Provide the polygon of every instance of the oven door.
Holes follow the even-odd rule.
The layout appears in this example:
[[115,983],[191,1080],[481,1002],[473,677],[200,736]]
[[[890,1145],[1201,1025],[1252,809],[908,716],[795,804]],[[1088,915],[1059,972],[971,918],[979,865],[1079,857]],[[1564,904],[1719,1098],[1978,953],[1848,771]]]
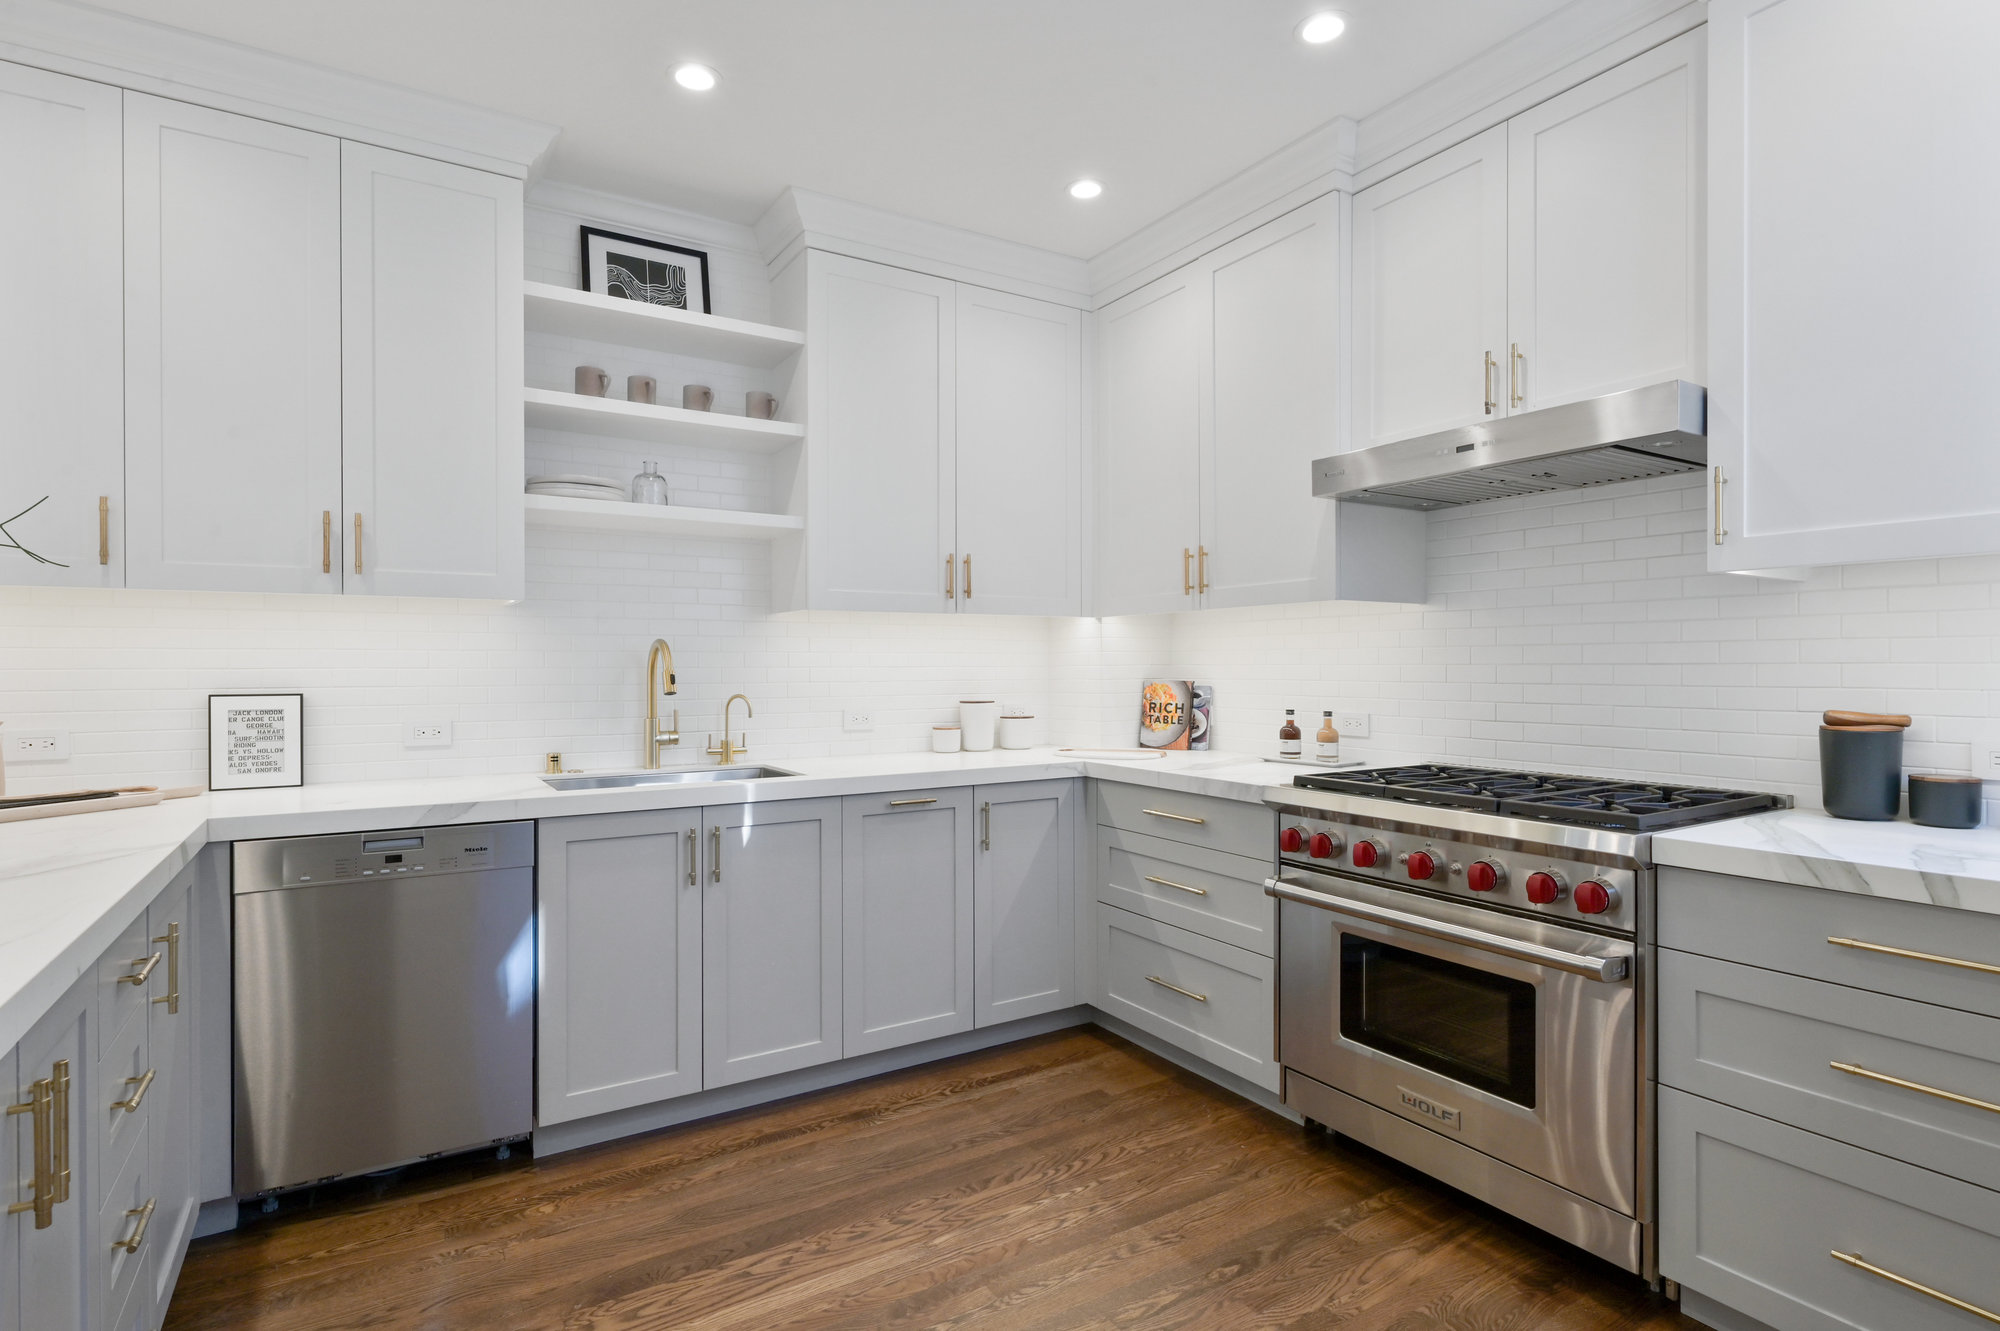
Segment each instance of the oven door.
[[1271,894],[1280,898],[1279,1053],[1281,1065],[1625,1214],[1636,1215],[1638,1005],[1632,942],[1388,888],[1336,874],[1292,874],[1270,881]]

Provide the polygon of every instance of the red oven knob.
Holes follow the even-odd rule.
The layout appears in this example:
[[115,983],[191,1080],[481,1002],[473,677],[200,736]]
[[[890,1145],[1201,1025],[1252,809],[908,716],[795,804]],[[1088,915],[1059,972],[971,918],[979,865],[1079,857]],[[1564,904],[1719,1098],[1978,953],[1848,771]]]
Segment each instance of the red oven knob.
[[1549,905],[1561,900],[1566,892],[1566,887],[1561,878],[1550,872],[1543,871],[1530,874],[1525,883],[1526,894],[1530,902],[1539,905]]
[[1338,839],[1326,833],[1318,833],[1313,836],[1308,845],[1308,852],[1313,858],[1324,859],[1334,858],[1341,847]]
[[1491,861],[1479,860],[1470,865],[1467,870],[1467,883],[1471,890],[1478,892],[1489,892],[1495,890],[1505,879],[1505,869]]
[[1421,881],[1430,879],[1436,873],[1436,864],[1434,858],[1427,852],[1418,851],[1410,854],[1407,863],[1408,876],[1413,880]]
[[1282,853],[1291,854],[1297,853],[1304,847],[1306,835],[1303,829],[1294,826],[1283,829],[1280,835],[1280,849]]
[[1352,863],[1358,867],[1367,868],[1375,866],[1386,852],[1382,844],[1372,839],[1363,839],[1354,843],[1351,853]]
[[1604,913],[1616,907],[1619,901],[1618,889],[1594,880],[1586,880],[1577,886],[1574,900],[1576,908],[1582,914],[1595,915]]

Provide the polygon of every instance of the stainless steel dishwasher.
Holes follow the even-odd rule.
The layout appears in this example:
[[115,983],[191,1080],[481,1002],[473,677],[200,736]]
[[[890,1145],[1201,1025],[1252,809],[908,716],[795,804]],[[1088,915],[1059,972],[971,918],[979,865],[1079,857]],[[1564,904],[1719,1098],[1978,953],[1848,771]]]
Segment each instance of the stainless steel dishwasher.
[[261,1195],[438,1155],[520,1139],[531,1131],[535,950],[533,916],[534,824],[519,822],[236,843],[233,849],[235,1082],[234,1183],[238,1197]]

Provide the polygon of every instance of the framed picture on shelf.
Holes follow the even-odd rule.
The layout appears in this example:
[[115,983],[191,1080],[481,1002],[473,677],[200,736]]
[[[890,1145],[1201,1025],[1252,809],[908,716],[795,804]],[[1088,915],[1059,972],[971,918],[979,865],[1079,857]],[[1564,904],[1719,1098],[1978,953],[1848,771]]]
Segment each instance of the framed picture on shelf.
[[302,786],[303,780],[302,693],[274,694],[222,694],[209,696],[209,788],[216,791]]
[[582,267],[585,291],[692,312],[711,313],[707,253],[663,241],[620,234],[585,225],[581,227]]

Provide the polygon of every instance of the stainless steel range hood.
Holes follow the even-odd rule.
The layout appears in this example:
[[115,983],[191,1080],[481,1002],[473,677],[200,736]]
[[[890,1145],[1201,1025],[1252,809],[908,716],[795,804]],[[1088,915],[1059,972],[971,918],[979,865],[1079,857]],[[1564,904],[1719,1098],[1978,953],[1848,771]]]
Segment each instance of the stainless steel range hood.
[[1676,380],[1316,460],[1312,467],[1315,496],[1410,509],[1431,510],[1497,499],[1700,470],[1706,466],[1705,390],[1701,386]]

